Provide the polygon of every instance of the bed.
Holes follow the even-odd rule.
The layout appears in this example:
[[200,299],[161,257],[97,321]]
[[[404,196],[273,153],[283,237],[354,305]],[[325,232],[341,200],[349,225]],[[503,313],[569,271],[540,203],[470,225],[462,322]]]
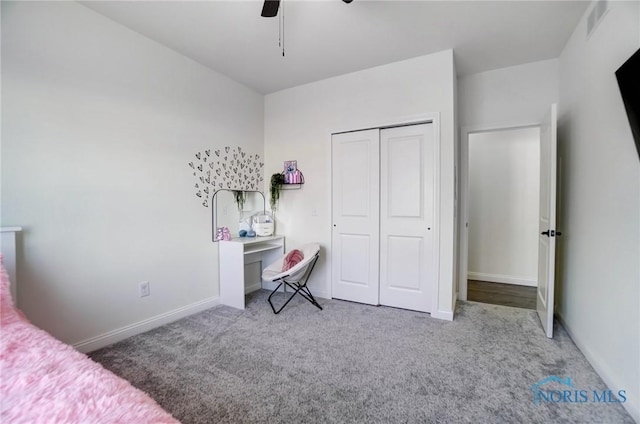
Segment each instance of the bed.
[[15,423],[179,423],[146,394],[77,351],[31,324],[13,304],[9,288],[10,283],[4,268],[0,266],[1,291],[0,314],[0,423]]

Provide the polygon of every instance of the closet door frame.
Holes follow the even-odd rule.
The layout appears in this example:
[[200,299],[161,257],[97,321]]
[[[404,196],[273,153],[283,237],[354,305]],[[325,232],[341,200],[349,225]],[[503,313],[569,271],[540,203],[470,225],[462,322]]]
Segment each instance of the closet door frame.
[[[333,135],[342,133],[374,129],[380,129],[421,124],[432,124],[433,128],[435,144],[434,149],[434,164],[436,168],[434,180],[434,198],[437,204],[434,209],[434,242],[433,251],[436,280],[433,289],[433,299],[431,307],[431,316],[437,316],[439,309],[439,298],[441,281],[440,274],[440,249],[441,219],[441,143],[440,112],[434,112],[409,116],[395,119],[372,121],[364,121],[345,127],[327,130],[327,141],[331,151]],[[333,298],[333,264],[331,260],[331,255],[327,255],[329,268],[329,296]],[[330,179],[330,187],[332,185],[333,166],[330,153],[327,172]],[[332,190],[328,190],[328,196],[327,200],[333,212],[333,195]],[[333,230],[330,244],[333,246]],[[333,214],[330,221],[333,222]]]

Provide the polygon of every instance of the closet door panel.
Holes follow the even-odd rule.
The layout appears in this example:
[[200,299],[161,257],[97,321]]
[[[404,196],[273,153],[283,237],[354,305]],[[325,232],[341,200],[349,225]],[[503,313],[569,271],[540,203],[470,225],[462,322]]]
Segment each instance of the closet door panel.
[[380,202],[381,206],[380,227],[380,304],[427,312],[431,311],[434,294],[435,268],[433,253],[434,215],[435,200],[434,191],[435,162],[434,137],[432,123],[385,129],[381,131],[381,179]]
[[420,289],[421,281],[421,260],[423,253],[423,241],[421,237],[410,237],[388,236],[387,241],[387,247],[388,263],[386,279],[390,289],[411,290],[416,291]]
[[389,217],[399,218],[404,217],[420,218],[423,214],[423,198],[422,191],[423,185],[421,172],[422,168],[422,151],[421,140],[414,137],[399,137],[391,141],[387,146],[386,181],[389,198],[387,204]]
[[337,244],[340,252],[340,263],[338,279],[342,284],[346,284],[368,286],[371,280],[370,270],[371,266],[370,262],[371,258],[368,253],[370,250],[370,236],[364,235],[347,234],[342,233]]
[[332,297],[347,300],[370,304],[378,305],[379,277],[379,176],[379,130],[375,129],[334,135],[332,139],[332,217],[333,223],[331,256],[332,260]]

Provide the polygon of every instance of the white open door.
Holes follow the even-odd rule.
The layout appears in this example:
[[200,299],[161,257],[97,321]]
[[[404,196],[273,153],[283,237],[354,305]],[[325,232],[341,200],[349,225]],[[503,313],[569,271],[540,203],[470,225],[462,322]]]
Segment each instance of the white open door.
[[332,242],[332,298],[378,305],[379,274],[379,130],[375,129],[332,135],[332,217],[333,221]]
[[435,190],[435,140],[432,123],[384,129],[380,131],[381,142],[380,239],[380,304],[431,313],[434,298],[435,276],[434,221],[436,203]]
[[536,309],[547,337],[551,338],[553,334],[555,263],[556,238],[559,234],[556,229],[556,194],[557,172],[557,107],[554,103],[541,123],[540,132],[540,185],[539,240],[537,305]]

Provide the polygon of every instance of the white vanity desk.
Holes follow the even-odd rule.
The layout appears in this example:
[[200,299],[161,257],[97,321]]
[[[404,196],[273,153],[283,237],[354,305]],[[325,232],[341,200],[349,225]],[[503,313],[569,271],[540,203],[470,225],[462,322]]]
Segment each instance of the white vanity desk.
[[[245,309],[245,294],[260,289],[262,285],[261,273],[264,269],[284,254],[285,237],[276,235],[265,237],[252,237],[234,238],[230,241],[219,241],[219,269],[220,291],[220,303],[239,309]],[[256,275],[259,269],[259,276]]]

